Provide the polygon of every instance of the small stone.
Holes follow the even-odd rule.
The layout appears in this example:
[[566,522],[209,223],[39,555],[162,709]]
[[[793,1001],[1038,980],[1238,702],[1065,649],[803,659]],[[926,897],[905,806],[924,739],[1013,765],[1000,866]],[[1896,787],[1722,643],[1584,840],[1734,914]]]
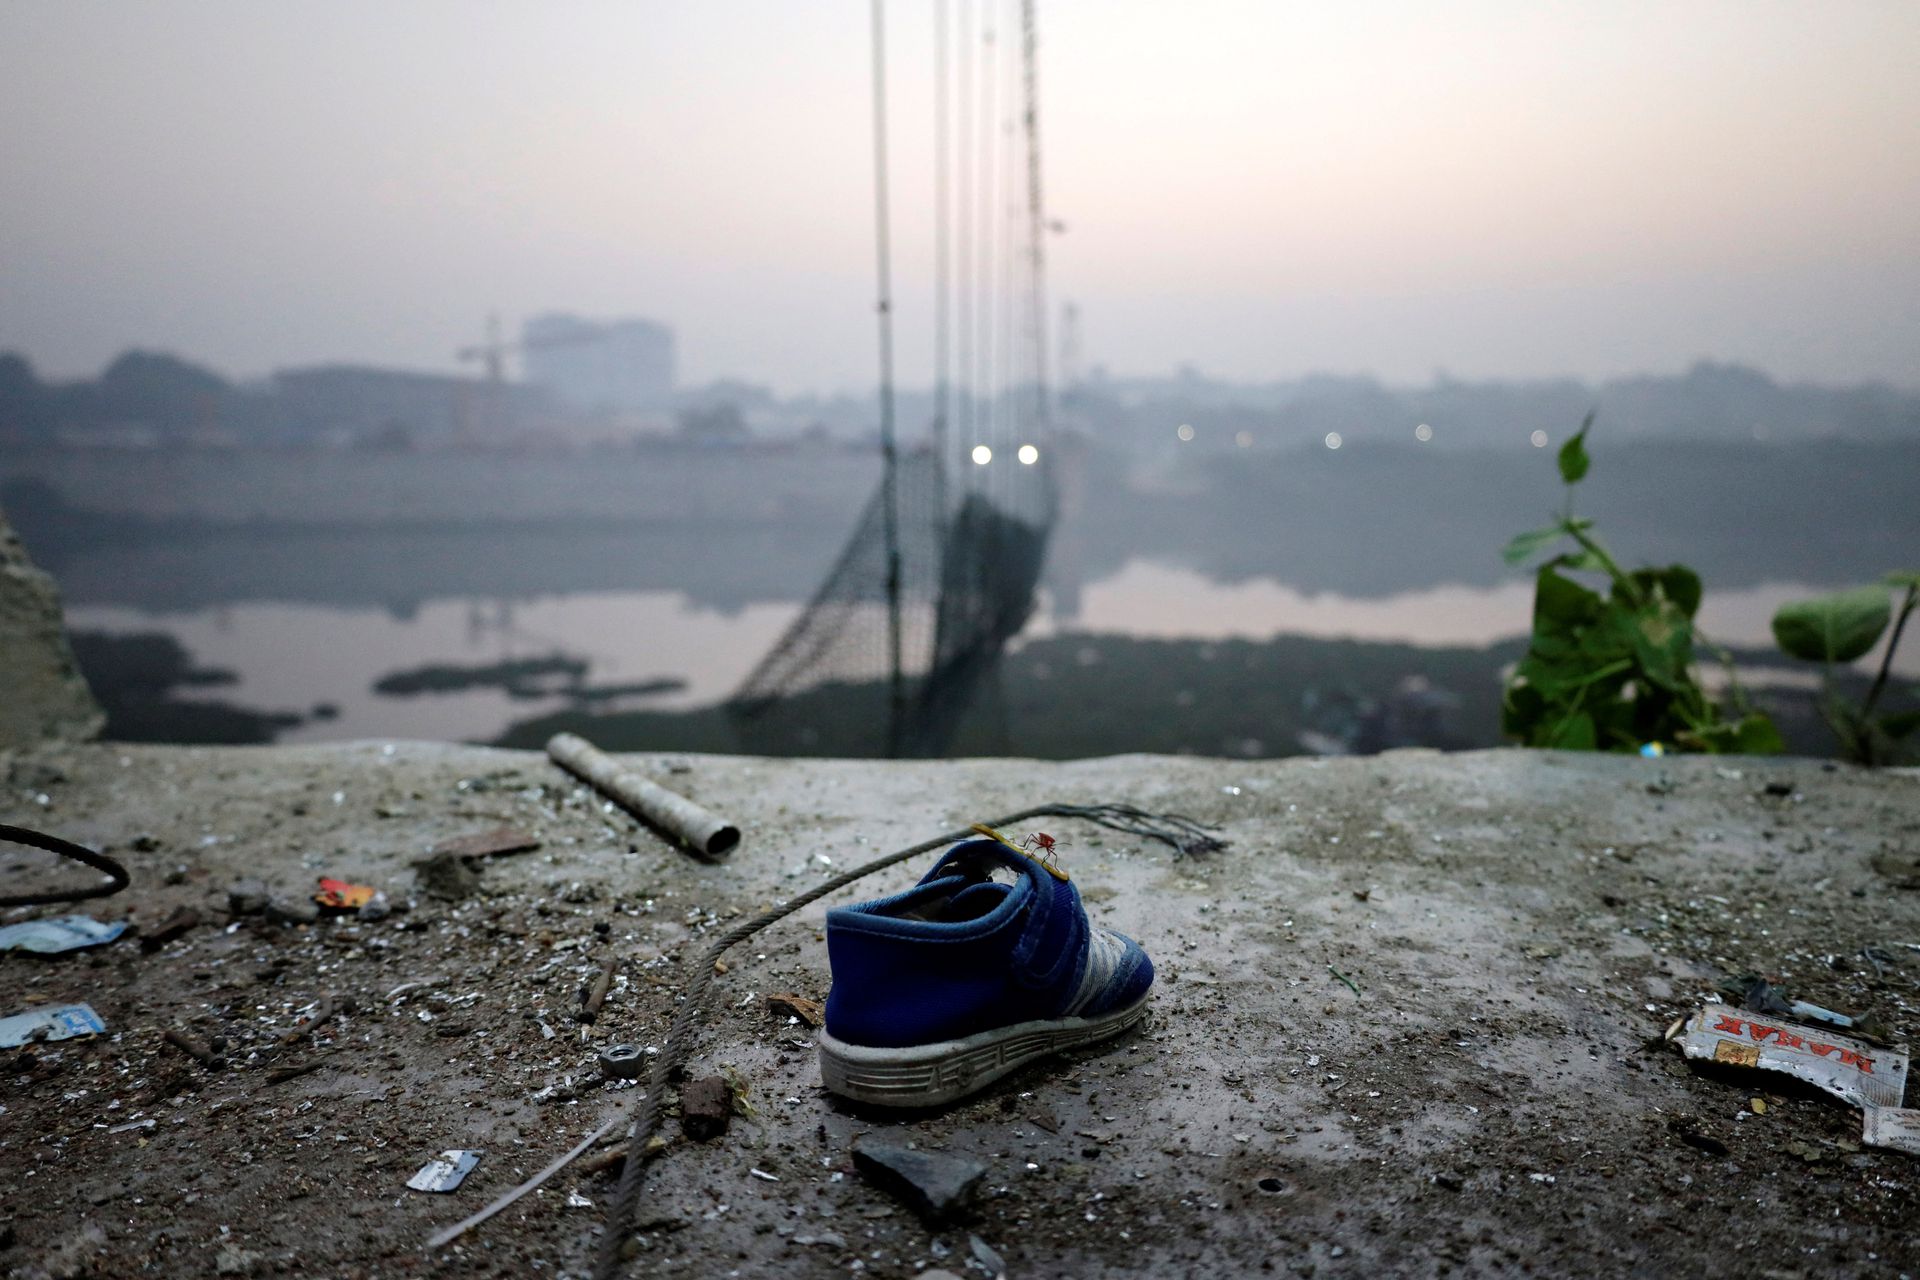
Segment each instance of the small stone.
[[946,1153],[923,1151],[863,1138],[855,1142],[852,1152],[856,1167],[870,1179],[915,1209],[924,1218],[934,1223],[954,1217],[986,1170],[985,1164],[969,1157]]
[[257,1252],[240,1248],[237,1244],[229,1243],[221,1249],[216,1257],[215,1270],[217,1275],[237,1275],[242,1276],[252,1274],[262,1259],[262,1255]]
[[969,1240],[970,1249],[974,1260],[987,1270],[995,1278],[1007,1276],[1007,1268],[1005,1262],[997,1252],[977,1235],[970,1235]]
[[271,919],[290,924],[312,924],[319,919],[320,907],[308,897],[273,896],[266,903],[266,915]]
[[471,896],[479,890],[480,874],[474,862],[457,854],[443,852],[414,863],[419,890],[430,896],[450,901],[457,901]]
[[724,1134],[730,1125],[732,1096],[727,1083],[722,1077],[712,1076],[690,1082],[681,1090],[681,1125],[687,1136],[696,1140],[705,1141]]
[[262,881],[255,879],[241,879],[228,888],[228,910],[235,915],[252,915],[264,910],[271,896],[268,888]]

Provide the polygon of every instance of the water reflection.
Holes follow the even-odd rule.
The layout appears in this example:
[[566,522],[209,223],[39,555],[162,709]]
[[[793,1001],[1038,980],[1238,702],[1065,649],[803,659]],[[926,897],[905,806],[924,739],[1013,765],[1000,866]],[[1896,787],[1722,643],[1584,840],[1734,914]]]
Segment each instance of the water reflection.
[[[425,604],[402,618],[380,609],[252,602],[165,616],[122,606],[80,606],[69,613],[74,630],[122,635],[163,630],[177,639],[199,666],[233,672],[219,697],[239,705],[305,716],[315,706],[331,707],[330,718],[307,718],[281,735],[285,741],[397,738],[489,740],[530,717],[592,702],[598,712],[638,706],[650,712],[678,712],[715,704],[733,690],[799,611],[797,603],[759,603],[728,612],[704,606],[680,591],[589,592],[527,601],[449,600]],[[1040,609],[1015,648],[1078,635],[1122,635],[1145,640],[1354,640],[1429,648],[1478,648],[1526,634],[1532,586],[1524,580],[1491,587],[1445,585],[1374,599],[1299,590],[1268,578],[1221,584],[1192,569],[1137,558],[1113,574],[1080,587],[1069,614],[1056,607]],[[1708,594],[1701,621],[1717,642],[1765,649],[1774,608],[1814,588],[1782,583]],[[581,673],[572,685],[543,686],[474,676],[440,681],[451,688],[382,696],[374,685],[411,669],[451,664],[470,668],[533,659]],[[1920,673],[1920,651],[1902,657],[1909,674]],[[607,685],[637,687],[596,697]]]

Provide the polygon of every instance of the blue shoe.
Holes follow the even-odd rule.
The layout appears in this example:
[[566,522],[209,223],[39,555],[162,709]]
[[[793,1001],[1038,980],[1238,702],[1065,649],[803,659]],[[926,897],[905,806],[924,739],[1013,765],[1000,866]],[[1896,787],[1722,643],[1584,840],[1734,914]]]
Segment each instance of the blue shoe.
[[913,888],[894,896],[828,912],[827,943],[833,978],[819,1044],[823,1082],[830,1091],[858,1101],[887,1106],[935,1106],[977,1091],[1033,1058],[1114,1036],[1144,1019],[1153,964],[1137,942],[1089,924],[1078,893],[1066,876],[997,838],[959,843]]

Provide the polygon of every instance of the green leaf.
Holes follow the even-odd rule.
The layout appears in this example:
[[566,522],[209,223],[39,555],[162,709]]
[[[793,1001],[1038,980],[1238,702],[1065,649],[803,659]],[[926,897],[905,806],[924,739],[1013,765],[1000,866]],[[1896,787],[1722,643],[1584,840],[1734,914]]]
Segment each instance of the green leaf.
[[1703,595],[1703,585],[1697,573],[1683,565],[1672,565],[1663,570],[1646,571],[1658,585],[1669,601],[1678,606],[1682,614],[1690,620],[1696,615]]
[[1563,529],[1556,525],[1527,532],[1517,535],[1511,540],[1502,553],[1507,564],[1514,565],[1522,563],[1563,536]]
[[1882,580],[1890,585],[1920,589],[1920,570],[1890,572]]
[[1784,739],[1770,718],[1763,713],[1756,712],[1747,716],[1736,726],[1734,751],[1740,754],[1759,755],[1783,754],[1787,748]]
[[1543,745],[1552,749],[1593,751],[1597,746],[1596,727],[1592,717],[1584,712],[1579,712],[1561,721],[1552,727]]
[[1633,632],[1633,650],[1641,669],[1651,682],[1677,694],[1692,683],[1687,669],[1691,658],[1691,632],[1685,620],[1670,602],[1648,607],[1637,615]]
[[1578,432],[1562,446],[1558,454],[1558,467],[1563,480],[1568,486],[1577,483],[1589,472],[1590,460],[1585,448],[1584,441],[1594,421],[1596,411],[1590,411],[1586,416]]
[[1892,610],[1885,586],[1865,586],[1782,606],[1772,620],[1772,630],[1781,649],[1791,656],[1811,661],[1848,663],[1869,652],[1889,623]]
[[1920,708],[1902,712],[1890,714],[1879,719],[1879,728],[1890,738],[1896,741],[1902,740],[1920,729]]

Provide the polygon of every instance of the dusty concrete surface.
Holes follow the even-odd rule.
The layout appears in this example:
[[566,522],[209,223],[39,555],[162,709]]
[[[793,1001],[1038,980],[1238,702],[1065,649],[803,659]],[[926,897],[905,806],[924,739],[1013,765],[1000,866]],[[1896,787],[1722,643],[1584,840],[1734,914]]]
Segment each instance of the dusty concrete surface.
[[[86,999],[112,1034],[0,1054],[0,1271],[10,1275],[574,1276],[590,1263],[613,1180],[574,1169],[437,1255],[424,1240],[539,1168],[637,1096],[601,1083],[594,1051],[613,1040],[661,1043],[681,970],[717,928],[852,864],[951,826],[1042,801],[1120,799],[1220,822],[1233,847],[1203,860],[1068,822],[1049,824],[1096,914],[1145,942],[1162,974],[1148,1031],[1112,1048],[1031,1068],[948,1113],[904,1118],[853,1112],[823,1094],[805,1028],[766,1010],[768,993],[826,994],[821,904],[735,950],[697,1049],[695,1072],[734,1068],[752,1110],[707,1144],[681,1139],[651,1165],[634,1274],[911,1276],[923,1268],[968,1273],[974,1236],[1023,1276],[1314,1274],[1894,1275],[1917,1272],[1920,1159],[1860,1146],[1857,1114],[1783,1083],[1696,1075],[1657,1040],[1725,974],[1765,970],[1805,1000],[1877,1011],[1898,1039],[1920,1031],[1920,893],[1874,870],[1920,851],[1920,779],[1796,761],[1647,760],[1504,752],[1253,763],[1138,757],[1059,764],[637,759],[641,768],[741,823],[747,840],[725,866],[700,866],[613,815],[537,756],[443,746],[351,747],[188,750],[66,746],[0,759],[0,819],[53,829],[124,855],[137,884],[93,913],[153,925],[181,905],[199,906],[210,922],[149,953],[134,939],[54,958],[0,957],[5,1008]],[[487,862],[477,896],[452,904],[427,898],[377,924],[228,918],[228,885],[253,875],[294,896],[328,873],[414,897],[410,861],[436,842],[503,823],[530,828],[543,847]],[[850,1143],[870,1132],[987,1163],[971,1220],[932,1231],[853,1169]],[[406,1178],[446,1147],[486,1151],[467,1184],[448,1196],[406,1191]],[[70,876],[36,854],[0,847],[0,882],[12,893]],[[574,1022],[580,991],[610,956],[623,967],[598,1023]],[[225,1041],[226,1069],[211,1071],[161,1039],[169,1027]],[[321,1000],[338,1012],[300,1042],[281,1044]],[[875,878],[876,894],[918,876],[905,866]]]
[[33,565],[17,536],[0,511],[0,749],[24,747],[46,738],[87,739],[99,734],[105,719],[79,672],[65,635],[58,591],[52,579]]

